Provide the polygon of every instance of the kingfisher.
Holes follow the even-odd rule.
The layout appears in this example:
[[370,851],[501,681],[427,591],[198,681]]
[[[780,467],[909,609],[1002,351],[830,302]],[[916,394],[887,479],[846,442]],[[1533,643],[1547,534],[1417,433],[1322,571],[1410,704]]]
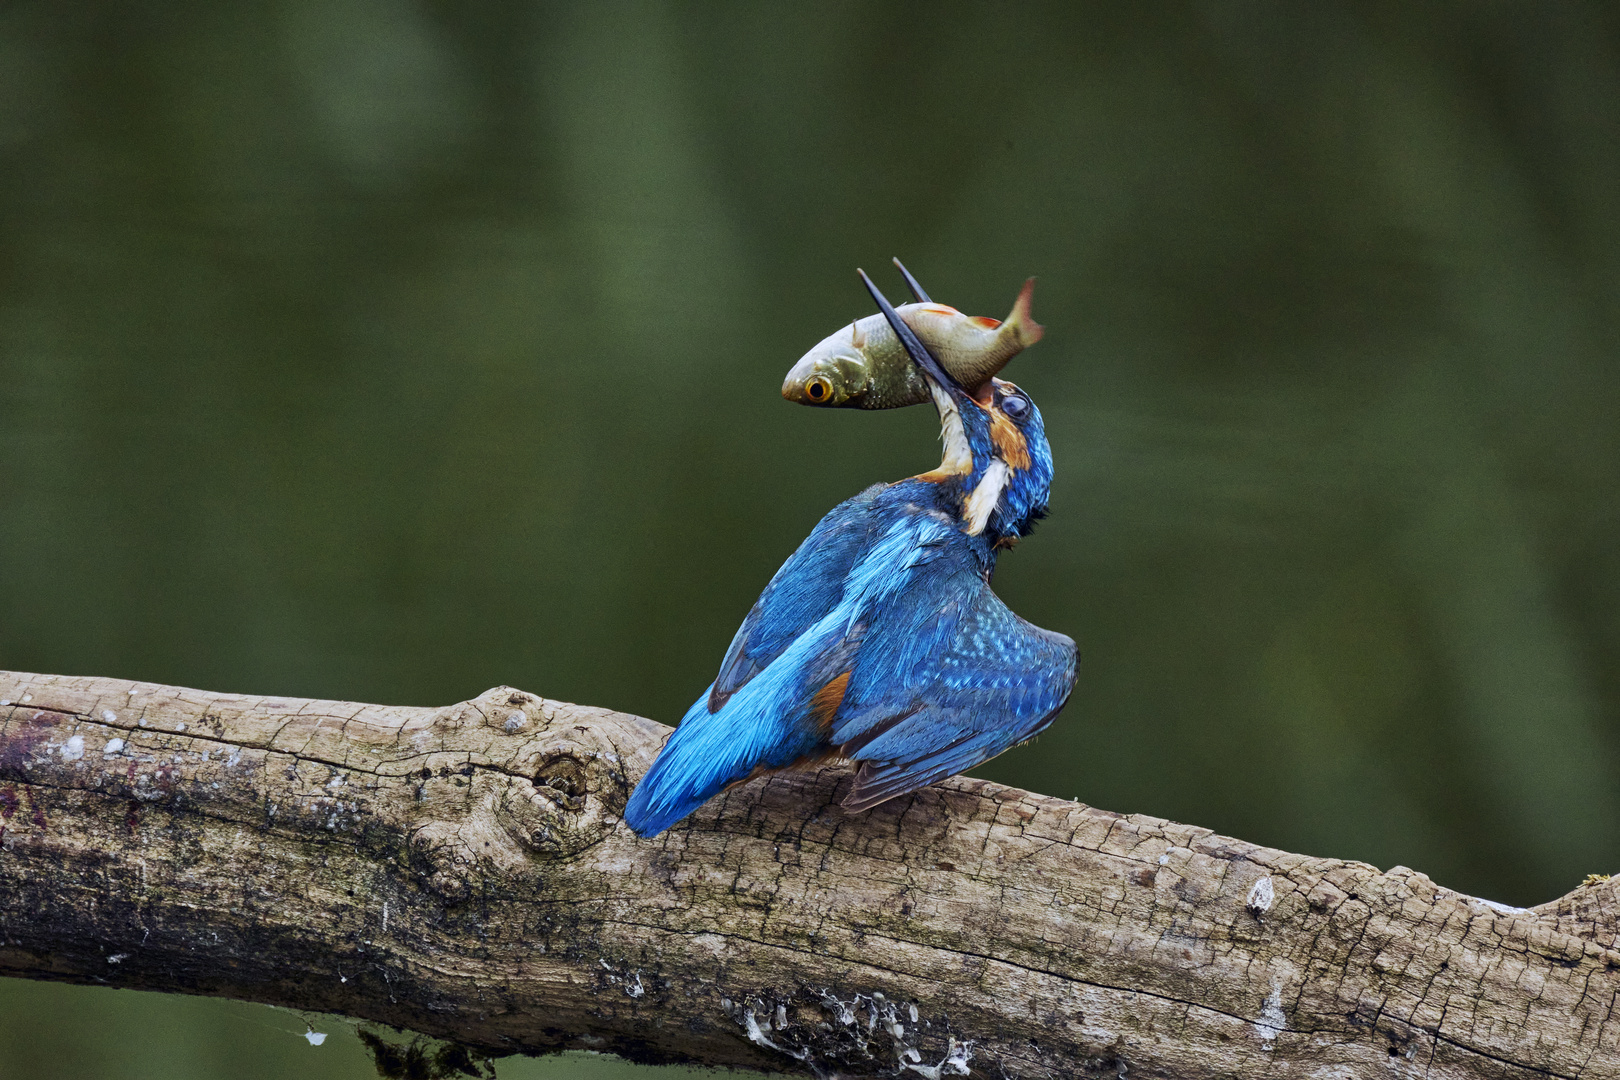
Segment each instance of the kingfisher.
[[1043,731],[1067,702],[1075,683],[1079,652],[1070,637],[1036,627],[1013,613],[990,588],[999,553],[1026,535],[1047,510],[1053,463],[1040,412],[1024,390],[993,376],[974,388],[962,385],[941,366],[863,270],[858,273],[924,377],[941,422],[943,460],[938,468],[894,483],[873,485],[830,511],[775,574],[738,629],[709,688],[689,709],[629,798],[623,818],[636,833],[649,838],[673,826],[723,789],[764,774],[843,759],[856,764],[854,783],[841,805],[858,812],[970,769]]

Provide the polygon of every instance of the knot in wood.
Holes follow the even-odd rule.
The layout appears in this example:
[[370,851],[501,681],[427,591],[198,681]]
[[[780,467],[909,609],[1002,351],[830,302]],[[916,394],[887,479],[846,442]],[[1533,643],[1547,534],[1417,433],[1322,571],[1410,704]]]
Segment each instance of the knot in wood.
[[537,772],[534,782],[538,793],[552,801],[561,808],[576,813],[585,809],[587,797],[587,778],[585,765],[577,758],[567,753],[558,753],[547,757]]
[[499,686],[485,692],[465,704],[470,708],[468,714],[475,723],[481,717],[483,725],[509,736],[531,734],[548,728],[552,719],[552,706],[544,698],[507,686]]
[[495,809],[497,819],[511,839],[530,853],[552,858],[573,856],[605,838],[617,825],[627,796],[625,775],[604,753],[578,748],[556,748],[543,751],[534,765],[531,780],[512,775]]

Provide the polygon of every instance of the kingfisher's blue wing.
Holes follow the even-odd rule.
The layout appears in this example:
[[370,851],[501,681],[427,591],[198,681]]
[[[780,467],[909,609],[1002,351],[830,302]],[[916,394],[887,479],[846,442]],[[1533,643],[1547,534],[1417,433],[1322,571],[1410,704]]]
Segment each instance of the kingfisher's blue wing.
[[828,614],[840,601],[847,578],[869,536],[871,505],[885,484],[870,487],[829,512],[771,579],[733,638],[708,696],[710,713],[719,711],[729,698],[780,655],[811,626]]
[[845,756],[861,763],[854,788],[843,805],[859,811],[971,768],[1042,731],[1066,702],[1075,683],[1078,652],[1071,638],[1033,626],[1009,610],[978,574],[955,559],[941,559],[930,587],[912,589],[868,635],[855,658],[850,680],[829,737]]
[[[760,772],[792,767],[836,752],[828,737],[866,640],[916,578],[928,586],[939,577],[935,569],[949,549],[947,538],[961,533],[949,520],[910,511],[870,515],[855,506],[846,518],[831,514],[806,543],[777,576],[735,640],[721,676],[732,681],[716,709],[718,681],[688,711],[630,797],[624,812],[625,821],[642,836],[654,835],[680,820],[726,786]],[[845,565],[831,581],[819,580],[839,565]],[[790,633],[791,639],[776,645],[771,635]],[[909,612],[917,605],[901,603],[898,610]]]

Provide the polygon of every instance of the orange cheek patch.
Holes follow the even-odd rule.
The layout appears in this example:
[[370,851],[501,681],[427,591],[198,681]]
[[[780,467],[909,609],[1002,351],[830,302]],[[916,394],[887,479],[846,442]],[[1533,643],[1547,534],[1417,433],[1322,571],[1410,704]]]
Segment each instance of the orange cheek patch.
[[847,671],[832,679],[814,694],[811,699],[811,713],[820,728],[825,732],[831,730],[833,719],[844,698],[851,673]]
[[991,414],[990,436],[998,454],[1010,467],[1016,470],[1024,470],[1032,466],[1026,439],[1013,423],[1005,415],[994,409]]

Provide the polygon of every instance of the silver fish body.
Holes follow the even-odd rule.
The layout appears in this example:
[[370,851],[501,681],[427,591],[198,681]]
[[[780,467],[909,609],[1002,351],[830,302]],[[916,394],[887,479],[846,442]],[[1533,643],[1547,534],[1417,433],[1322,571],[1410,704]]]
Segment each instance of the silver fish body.
[[[784,381],[782,394],[785,399],[808,405],[884,409],[919,404],[931,400],[928,384],[881,313],[860,319],[827,337],[795,364]],[[1029,306],[1034,281],[1027,280],[1007,320],[969,316],[943,304],[924,302],[901,305],[896,312],[949,373],[971,391],[986,384],[1019,351],[1040,339],[1044,329],[1031,318]]]

